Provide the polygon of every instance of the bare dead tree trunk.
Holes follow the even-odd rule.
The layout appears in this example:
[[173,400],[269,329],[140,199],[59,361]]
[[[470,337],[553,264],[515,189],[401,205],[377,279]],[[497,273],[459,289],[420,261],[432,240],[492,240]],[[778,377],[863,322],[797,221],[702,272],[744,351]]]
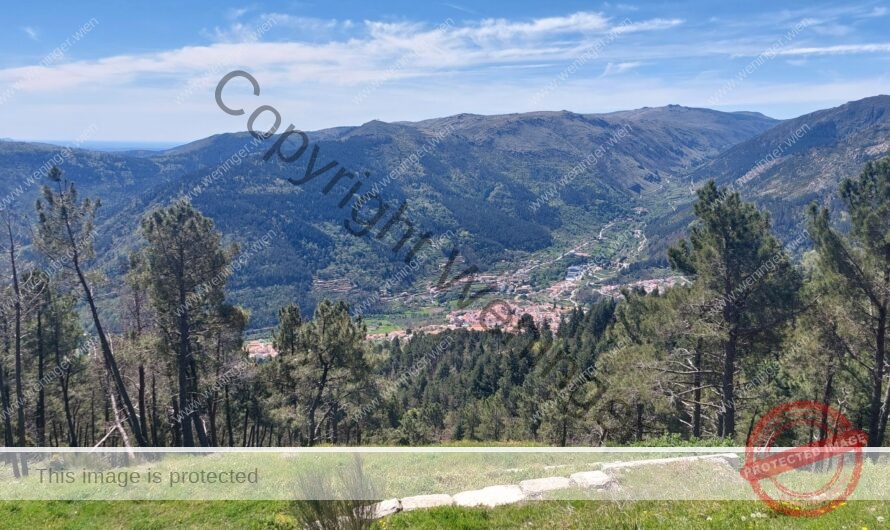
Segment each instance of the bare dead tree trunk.
[[152,387],[152,398],[151,427],[152,445],[155,447],[159,447],[158,432],[158,425],[159,423],[157,411],[157,403],[156,380],[155,374],[152,373],[151,383]]
[[228,437],[228,447],[234,447],[233,420],[229,392],[229,387],[227,383],[224,387],[226,426]]
[[44,354],[44,348],[42,318],[42,308],[38,307],[36,316],[37,318],[37,330],[36,328],[38,371],[38,392],[35,418],[37,446],[41,447],[46,447],[45,401],[44,368],[45,357]]
[[701,437],[701,417],[702,407],[701,403],[702,395],[702,351],[701,353],[702,342],[700,338],[697,343],[693,358],[694,366],[694,370],[693,383],[694,387],[692,428],[693,426],[693,435],[696,439]]
[[132,403],[110,345],[101,323],[92,293],[86,280],[80,269],[76,255],[73,259],[76,272],[86,296],[95,327],[98,335],[106,366],[110,373],[118,393],[122,400],[127,416],[127,420],[140,447],[148,447],[148,442],[140,427],[138,416]]
[[175,419],[180,417],[180,410],[178,404],[179,403],[175,397],[171,397],[171,404],[173,415],[170,422],[170,429],[172,436],[173,446],[183,446],[182,439],[182,428],[183,422]]
[[179,427],[183,447],[193,447],[195,444],[192,432],[192,420],[193,414],[190,397],[191,393],[191,383],[188,376],[189,357],[191,357],[189,331],[187,320],[188,316],[184,289],[181,289],[181,307],[184,308],[179,318],[179,328],[180,340],[177,363],[179,410]]
[[108,385],[109,392],[108,392],[111,404],[114,424],[116,428],[119,432],[124,446],[127,448],[129,457],[135,460],[135,456],[132,449],[129,439],[120,419],[120,412],[118,408],[115,396],[115,393],[112,388],[111,384]]
[[95,394],[91,388],[90,413],[90,442],[91,446],[95,444],[95,427],[96,423],[95,404]]
[[188,365],[189,372],[190,396],[189,401],[191,405],[192,409],[191,417],[195,427],[195,432],[198,436],[198,440],[201,446],[206,447],[210,445],[204,424],[198,409],[198,402],[194,396],[198,394],[198,385],[197,387],[198,378],[196,362],[193,355],[190,355]]
[[145,396],[145,373],[144,366],[141,362],[138,367],[138,399],[140,418],[140,425],[143,433],[148,433],[147,422],[148,413],[147,415]]
[[725,354],[721,387],[723,408],[720,435],[721,437],[732,438],[735,434],[735,413],[734,382],[737,348],[737,339],[735,330],[731,328],[724,350]]
[[[21,340],[22,302],[17,269],[15,240],[12,231],[12,220],[8,215],[6,222],[9,240],[9,251],[14,297],[14,322],[15,326],[14,333],[15,385],[17,416],[17,442],[19,447],[26,447],[26,431],[24,407],[25,402],[22,379],[23,365],[22,361]],[[27,460],[22,457],[21,471],[24,476],[28,476]]]

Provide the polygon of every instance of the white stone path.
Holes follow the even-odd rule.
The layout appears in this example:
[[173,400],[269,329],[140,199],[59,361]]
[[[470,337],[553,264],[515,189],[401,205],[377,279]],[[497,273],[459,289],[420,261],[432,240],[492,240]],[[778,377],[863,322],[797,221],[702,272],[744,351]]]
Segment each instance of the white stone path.
[[380,518],[402,511],[431,508],[441,506],[452,506],[471,507],[482,506],[491,507],[516,503],[526,500],[540,500],[546,492],[577,487],[603,490],[619,486],[613,475],[616,470],[651,465],[659,465],[706,460],[717,460],[738,468],[739,457],[732,453],[708,455],[618,462],[602,464],[601,470],[578,472],[566,477],[551,477],[525,480],[516,485],[497,485],[450,495],[445,494],[423,495],[382,501],[375,506],[375,518]]

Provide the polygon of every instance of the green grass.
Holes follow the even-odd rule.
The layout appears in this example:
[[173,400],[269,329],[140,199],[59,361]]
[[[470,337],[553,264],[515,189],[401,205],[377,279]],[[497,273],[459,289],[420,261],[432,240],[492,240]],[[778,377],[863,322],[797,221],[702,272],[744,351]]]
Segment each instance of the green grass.
[[132,501],[22,501],[18,502],[0,502],[0,527],[7,529],[95,529],[201,529],[205,528],[284,529],[298,528],[286,502],[268,502],[238,501],[234,502]]
[[369,333],[378,334],[388,334],[394,331],[398,331],[403,329],[402,327],[394,323],[390,320],[386,318],[375,318],[367,318],[365,321]]
[[[549,501],[528,503],[491,509],[441,508],[397,514],[379,521],[373,526],[377,530],[417,529],[589,529],[593,528],[662,529],[734,528],[745,529],[875,529],[888,528],[887,523],[878,523],[878,516],[890,521],[890,504],[881,502],[851,502],[824,516],[812,519],[792,518],[771,513],[761,502],[731,501],[683,502],[655,501],[625,502]],[[0,502],[0,527],[7,529],[185,529],[297,529],[299,524],[287,502],[190,502],[180,501],[158,502],[113,502],[28,501],[24,502]]]
[[851,502],[824,516],[812,519],[787,517],[770,512],[763,503],[756,501],[643,501],[622,503],[574,501],[550,501],[507,506],[491,509],[441,508],[397,514],[377,523],[377,528],[387,530],[410,529],[461,529],[465,530],[499,528],[571,529],[607,528],[612,529],[696,529],[700,528],[779,529],[874,529],[887,528],[887,523],[877,523],[879,515],[890,521],[890,505],[882,502]]
[[431,306],[409,306],[399,303],[391,305],[387,310],[380,313],[367,315],[364,319],[369,333],[384,334],[422,327],[427,325],[443,323],[443,316],[446,312],[443,308]]

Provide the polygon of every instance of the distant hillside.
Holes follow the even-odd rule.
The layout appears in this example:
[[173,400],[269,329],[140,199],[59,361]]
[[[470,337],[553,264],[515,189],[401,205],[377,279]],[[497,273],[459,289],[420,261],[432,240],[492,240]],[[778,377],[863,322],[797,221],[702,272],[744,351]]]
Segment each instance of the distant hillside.
[[[805,226],[804,209],[813,200],[837,207],[836,188],[842,178],[857,176],[866,162],[890,155],[890,96],[881,95],[847,103],[835,108],[818,111],[786,121],[730,148],[697,168],[684,178],[687,186],[695,187],[712,177],[720,185],[733,187],[747,200],[753,200],[771,213],[775,229],[786,239],[794,237]],[[692,218],[689,206],[665,216],[654,230],[649,240],[668,242],[680,235]]]
[[[882,95],[848,103],[838,107],[819,111],[786,121],[760,135],[743,142],[706,164],[693,174],[693,179],[699,180],[710,177],[725,185],[733,184],[745,197],[757,200],[770,208],[779,225],[791,225],[794,213],[813,200],[831,200],[840,179],[858,175],[865,163],[890,154],[890,96]],[[774,152],[779,156],[769,157]]]

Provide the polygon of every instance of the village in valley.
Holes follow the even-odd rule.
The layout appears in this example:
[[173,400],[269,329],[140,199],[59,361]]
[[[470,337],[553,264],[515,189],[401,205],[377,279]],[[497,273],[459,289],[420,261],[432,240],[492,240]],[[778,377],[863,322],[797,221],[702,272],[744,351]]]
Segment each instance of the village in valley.
[[[684,277],[675,275],[622,282],[616,278],[635,261],[646,246],[646,238],[642,229],[633,227],[608,238],[608,231],[615,223],[610,223],[601,229],[595,238],[584,241],[568,250],[551,257],[530,257],[522,267],[515,270],[477,275],[476,282],[482,285],[497,285],[496,293],[483,298],[484,304],[475,304],[473,308],[449,310],[439,307],[424,318],[418,318],[416,325],[407,325],[394,329],[384,329],[370,321],[367,338],[371,340],[402,340],[417,332],[433,334],[455,329],[480,330],[505,327],[504,321],[515,323],[522,314],[529,314],[539,326],[546,322],[554,330],[558,329],[561,316],[571,309],[598,297],[621,297],[622,288],[643,288],[647,293],[668,288],[687,281]],[[425,294],[407,291],[391,294],[382,293],[379,298],[380,306],[396,305],[407,307],[428,305],[438,292],[433,281],[429,281]],[[245,350],[251,358],[260,360],[274,358],[277,353],[268,337],[245,341]],[[543,267],[560,268],[560,263],[576,263],[564,266],[562,278],[544,287],[536,286],[533,272]],[[356,287],[344,279],[316,279],[314,288],[342,294],[348,293]],[[597,248],[597,254],[584,251],[591,247]],[[494,300],[505,304],[493,304]]]

